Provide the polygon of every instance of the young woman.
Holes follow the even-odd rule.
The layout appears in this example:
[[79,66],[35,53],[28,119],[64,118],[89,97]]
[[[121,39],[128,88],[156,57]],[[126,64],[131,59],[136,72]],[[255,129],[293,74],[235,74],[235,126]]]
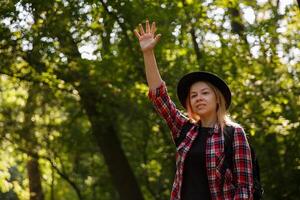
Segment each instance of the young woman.
[[[144,58],[146,76],[149,87],[149,98],[153,103],[157,111],[166,121],[171,131],[173,140],[176,145],[176,172],[171,195],[171,200],[228,200],[253,199],[253,182],[251,158],[251,151],[246,136],[242,127],[237,124],[232,122],[227,116],[227,111],[231,102],[231,93],[229,88],[224,81],[214,74],[207,72],[193,72],[186,75],[180,79],[177,88],[177,95],[182,105],[187,111],[188,117],[184,116],[176,107],[168,95],[165,83],[161,78],[157,65],[154,53],[154,48],[162,35],[155,35],[156,29],[155,21],[150,25],[148,19],[146,22],[146,31],[140,23],[138,30],[134,31],[139,41]],[[224,168],[225,162],[225,145],[226,127],[231,127],[233,131],[232,154],[232,168]],[[187,125],[190,124],[188,130],[183,131]]]

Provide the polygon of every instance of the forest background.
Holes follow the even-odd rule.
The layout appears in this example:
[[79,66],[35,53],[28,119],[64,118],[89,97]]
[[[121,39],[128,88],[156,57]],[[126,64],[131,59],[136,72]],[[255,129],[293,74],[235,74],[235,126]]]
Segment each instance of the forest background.
[[1,0],[0,15],[0,200],[119,200],[164,200],[169,198],[175,167],[175,149],[164,121],[157,115],[148,99],[142,55],[133,31],[146,18],[156,22],[162,37],[155,51],[162,76],[175,103],[179,106],[176,94],[176,84],[182,75],[191,71],[208,70],[218,74],[227,81],[233,92],[233,100],[230,112],[233,119],[242,124],[258,154],[266,200],[297,200],[300,195],[300,63],[300,13],[296,0],[161,0],[157,1],[143,0]]

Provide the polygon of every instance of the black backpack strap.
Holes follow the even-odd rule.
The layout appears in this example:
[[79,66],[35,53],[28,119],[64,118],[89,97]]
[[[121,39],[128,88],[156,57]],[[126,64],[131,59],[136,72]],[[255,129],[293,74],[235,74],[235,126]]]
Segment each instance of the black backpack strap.
[[222,187],[224,186],[225,180],[225,173],[227,169],[231,169],[229,170],[233,171],[233,146],[234,134],[235,128],[232,126],[225,126],[223,131],[224,135],[224,156],[225,156],[223,165],[221,169],[221,176],[222,174],[221,183]]
[[224,128],[224,144],[225,160],[225,164],[229,169],[233,169],[233,148],[234,136],[235,128],[232,126],[227,126],[225,127]]
[[176,147],[178,147],[184,139],[186,136],[186,135],[190,129],[194,126],[190,121],[187,121],[183,126],[180,132],[179,137],[178,137],[174,140]]
[[264,192],[264,190],[260,180],[260,170],[258,160],[255,152],[253,147],[252,147],[250,143],[251,156],[252,158],[252,165],[253,179],[254,185],[253,183],[254,190],[253,199],[256,200],[261,200],[263,196]]
[[257,157],[255,152],[252,146],[251,145],[250,143],[249,146],[250,144],[251,156],[252,160],[253,168],[254,169],[256,170],[253,170],[253,176],[257,177],[258,181],[260,181],[260,171]]

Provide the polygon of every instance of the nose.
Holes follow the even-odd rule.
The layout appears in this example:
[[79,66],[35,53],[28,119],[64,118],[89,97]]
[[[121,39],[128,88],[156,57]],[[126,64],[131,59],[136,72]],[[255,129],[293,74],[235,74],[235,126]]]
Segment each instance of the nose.
[[203,100],[203,96],[199,94],[198,96],[197,94],[196,101],[197,102],[199,102]]

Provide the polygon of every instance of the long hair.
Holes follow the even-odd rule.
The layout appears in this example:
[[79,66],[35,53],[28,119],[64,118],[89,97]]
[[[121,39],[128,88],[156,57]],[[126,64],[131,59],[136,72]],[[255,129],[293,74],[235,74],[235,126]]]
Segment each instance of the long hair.
[[[216,97],[216,104],[217,102],[216,110],[217,118],[217,122],[220,127],[222,132],[226,124],[233,123],[234,123],[229,116],[229,115],[226,109],[226,104],[225,99],[220,90],[210,83],[205,81],[200,81],[206,83],[213,91]],[[186,101],[186,105],[188,117],[193,120],[197,122],[199,122],[201,119],[199,115],[194,112],[193,112],[190,101],[190,92],[189,90],[188,95]]]

